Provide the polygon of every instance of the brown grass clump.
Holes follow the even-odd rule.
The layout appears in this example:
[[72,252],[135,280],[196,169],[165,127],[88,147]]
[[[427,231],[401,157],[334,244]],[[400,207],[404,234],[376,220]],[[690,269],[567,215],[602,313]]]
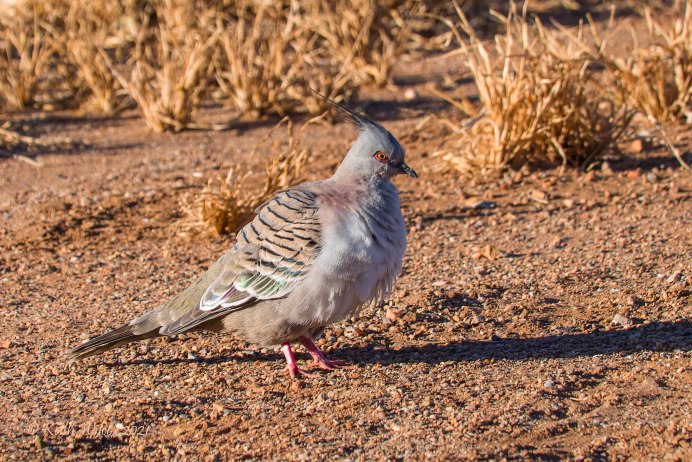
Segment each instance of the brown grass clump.
[[407,48],[409,29],[405,17],[422,8],[415,0],[384,0],[290,1],[238,0],[225,2],[165,0],[116,0],[112,2],[55,0],[27,0],[17,4],[12,13],[0,15],[0,66],[8,71],[0,73],[0,96],[7,106],[22,109],[30,106],[48,109],[80,107],[85,113],[111,114],[134,103],[149,126],[156,131],[178,131],[188,128],[224,128],[228,126],[204,126],[193,123],[193,113],[206,93],[225,98],[240,112],[256,117],[267,113],[322,112],[329,106],[308,89],[313,88],[337,101],[348,100],[362,84],[384,84],[388,79],[392,66]]
[[[516,4],[512,2],[507,17],[493,12],[503,24],[506,32],[495,37],[493,50],[480,40],[457,4],[461,32],[454,30],[465,55],[483,107],[479,111],[468,101],[456,102],[457,106],[474,115],[472,121],[455,129],[445,140],[439,154],[461,172],[486,174],[508,166],[559,162],[565,165],[584,167],[616,143],[631,121],[631,113],[617,107],[603,94],[595,91],[588,85],[591,78],[589,62],[580,50],[554,33],[548,31],[538,22],[532,25],[526,19],[526,3],[522,12],[518,12]],[[469,38],[461,37],[464,32]]]
[[277,3],[241,1],[237,3],[235,14],[222,17],[220,22],[224,23],[224,31],[220,38],[221,52],[217,53],[215,77],[223,93],[240,112],[258,116],[269,113],[283,114],[300,106],[299,94],[292,87],[303,84],[301,77],[305,71],[307,57],[315,47],[316,36],[305,30],[298,3],[292,1],[287,7]]
[[32,2],[0,14],[0,68],[3,75],[0,79],[0,96],[10,108],[22,109],[34,105],[40,80],[45,74],[52,56],[53,49],[46,39],[46,32],[41,25],[41,14],[36,3]]
[[[631,31],[631,51],[622,57],[610,52],[608,48],[610,32],[603,39],[598,32],[594,22],[590,19],[591,33],[588,42],[570,33],[571,38],[596,60],[604,65],[619,91],[620,99],[633,108],[644,114],[652,121],[661,122],[692,118],[692,17],[692,0],[686,0],[684,10],[676,10],[672,13],[677,16],[672,25],[662,23],[654,18],[649,7],[644,10],[650,45],[640,46],[640,39],[635,31]],[[607,30],[612,32],[615,28],[614,10]],[[563,28],[564,33],[570,34]]]
[[[113,61],[117,61],[114,50],[118,48],[122,50],[127,49],[128,42],[119,27],[131,23],[132,17],[126,14],[117,3],[95,3],[72,2],[65,18],[64,31],[59,32],[63,35],[65,45],[64,52],[67,59],[74,67],[73,74],[65,76],[66,80],[76,81],[82,89],[87,88],[89,93],[83,96],[86,100],[82,106],[87,112],[109,114],[116,112],[123,107],[125,96],[121,86],[111,69]],[[81,95],[75,99],[82,99]]]
[[285,117],[274,128],[286,123],[288,134],[288,147],[277,156],[267,161],[265,168],[266,177],[260,190],[251,188],[251,172],[239,165],[232,166],[225,177],[210,178],[207,185],[198,197],[192,201],[188,198],[184,199],[182,205],[186,217],[179,224],[185,233],[200,229],[207,228],[218,234],[227,234],[235,232],[251,218],[256,208],[272,197],[278,191],[287,188],[299,182],[301,171],[307,159],[308,151],[299,147],[299,143],[293,133],[293,124],[289,118]]
[[216,54],[215,75],[223,94],[229,98],[232,105],[242,112],[256,116],[269,113],[284,114],[291,111],[306,111],[313,114],[321,112],[329,107],[323,99],[313,94],[308,88],[314,88],[333,99],[341,101],[349,98],[360,85],[369,83],[384,84],[389,77],[391,68],[403,51],[408,38],[406,23],[403,18],[416,2],[396,0],[377,2],[370,0],[343,0],[327,3],[320,1],[265,2],[253,0],[242,0],[235,3],[235,9],[224,12],[217,17],[225,29],[221,39],[221,53]]
[[178,131],[199,126],[191,123],[192,113],[199,101],[199,96],[206,87],[213,48],[218,40],[218,32],[213,24],[211,11],[201,15],[196,10],[196,2],[178,2],[171,0],[150,2],[151,10],[145,9],[139,16],[132,69],[126,77],[110,63],[110,69],[128,94],[136,103],[148,126],[158,132],[171,130]]

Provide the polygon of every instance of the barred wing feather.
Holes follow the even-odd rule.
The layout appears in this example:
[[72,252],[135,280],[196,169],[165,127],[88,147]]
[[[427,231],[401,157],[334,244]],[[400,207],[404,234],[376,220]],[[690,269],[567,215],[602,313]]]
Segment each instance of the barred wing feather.
[[196,325],[224,314],[251,306],[255,301],[281,298],[287,296],[304,278],[320,250],[320,226],[317,214],[316,195],[308,191],[299,189],[290,189],[281,192],[258,209],[255,218],[238,232],[236,245],[225,257],[224,269],[203,294],[198,307],[185,315],[161,332],[170,335],[186,330]]

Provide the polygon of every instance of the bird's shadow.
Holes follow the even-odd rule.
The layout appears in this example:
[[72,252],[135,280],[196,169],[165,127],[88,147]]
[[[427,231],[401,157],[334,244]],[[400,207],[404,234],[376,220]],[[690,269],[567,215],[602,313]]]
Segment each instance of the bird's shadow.
[[528,359],[589,357],[622,353],[628,354],[645,351],[655,352],[692,351],[692,322],[685,320],[675,322],[654,322],[625,329],[525,338],[499,338],[495,340],[461,340],[457,342],[438,343],[410,346],[398,349],[362,348],[340,348],[332,351],[335,356],[342,354],[355,357],[359,363],[379,363],[383,364],[412,363],[438,364],[444,362],[456,362],[486,360],[502,360],[519,361]]
[[[502,360],[519,361],[528,359],[589,357],[622,353],[628,354],[645,351],[655,352],[692,351],[692,323],[688,320],[673,322],[653,322],[625,329],[597,331],[588,333],[581,333],[524,338],[501,338],[486,341],[474,340],[462,340],[454,342],[418,344],[397,349],[390,349],[373,346],[346,346],[333,349],[328,353],[336,357],[347,358],[355,364],[399,364],[414,363],[437,364],[445,362],[458,362],[484,360]],[[215,364],[231,362],[277,361],[280,355],[254,352],[250,354],[224,356],[220,355],[195,359],[175,359],[155,360],[143,359],[106,364],[107,366],[118,367],[142,364],[177,364],[186,363]]]

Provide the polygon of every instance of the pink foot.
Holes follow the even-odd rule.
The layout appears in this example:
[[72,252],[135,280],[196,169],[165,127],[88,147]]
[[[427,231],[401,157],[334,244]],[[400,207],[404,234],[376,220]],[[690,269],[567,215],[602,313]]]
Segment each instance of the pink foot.
[[282,344],[281,350],[286,358],[287,365],[287,369],[290,375],[293,379],[297,379],[301,376],[310,376],[313,375],[299,368],[296,362],[289,342],[287,342]]
[[343,360],[333,360],[327,359],[310,338],[304,336],[300,336],[299,340],[313,358],[313,365],[322,369],[329,370],[333,370],[338,367],[345,366],[349,363]]

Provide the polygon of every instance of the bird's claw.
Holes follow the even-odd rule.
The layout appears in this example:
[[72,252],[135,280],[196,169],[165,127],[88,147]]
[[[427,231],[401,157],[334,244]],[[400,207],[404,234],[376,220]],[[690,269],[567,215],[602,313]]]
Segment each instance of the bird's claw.
[[348,365],[348,362],[341,360],[331,360],[324,357],[319,358],[315,358],[312,364],[316,367],[326,370],[333,370],[339,367],[342,367]]
[[291,365],[287,365],[287,369],[292,379],[299,379],[302,377],[310,377],[314,375],[315,374],[310,373],[294,364],[293,367]]

